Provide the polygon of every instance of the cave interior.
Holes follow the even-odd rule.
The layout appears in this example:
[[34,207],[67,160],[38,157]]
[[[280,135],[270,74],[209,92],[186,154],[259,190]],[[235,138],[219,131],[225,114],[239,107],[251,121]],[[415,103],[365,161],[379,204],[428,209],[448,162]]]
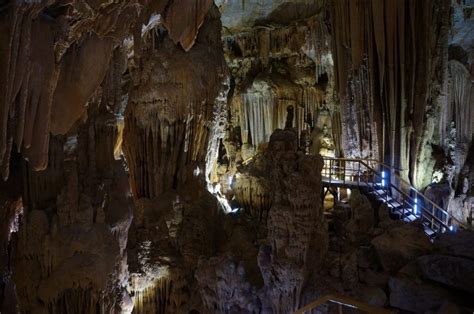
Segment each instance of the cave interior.
[[0,271],[0,313],[62,314],[101,313],[279,314],[294,313],[474,313],[474,17],[474,0],[0,0]]

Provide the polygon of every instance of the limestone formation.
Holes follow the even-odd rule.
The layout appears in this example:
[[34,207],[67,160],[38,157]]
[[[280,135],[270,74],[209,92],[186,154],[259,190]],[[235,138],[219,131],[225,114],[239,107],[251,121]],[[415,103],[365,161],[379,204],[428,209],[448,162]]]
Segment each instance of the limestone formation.
[[[474,104],[474,1],[468,0],[92,0],[0,0],[0,193],[0,313],[292,313],[326,295],[339,295],[393,311],[433,313],[473,312],[474,250]],[[333,313],[338,305],[324,304],[312,312]],[[405,199],[400,205],[389,198]]]

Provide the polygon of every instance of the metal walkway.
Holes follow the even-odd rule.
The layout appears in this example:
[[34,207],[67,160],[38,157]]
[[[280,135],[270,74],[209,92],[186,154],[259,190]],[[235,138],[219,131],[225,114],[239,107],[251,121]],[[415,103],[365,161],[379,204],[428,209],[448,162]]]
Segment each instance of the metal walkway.
[[322,180],[323,190],[326,189],[325,195],[332,188],[347,188],[352,189],[357,188],[373,197],[379,201],[385,203],[390,210],[391,214],[406,222],[420,220],[424,226],[426,234],[431,238],[448,230],[452,231],[457,227],[467,227],[462,223],[457,221],[445,210],[434,203],[413,187],[407,182],[394,173],[393,168],[374,160],[351,159],[323,157],[324,161],[324,166],[322,172]]
[[[308,313],[319,312],[320,307],[326,306],[326,310],[331,313],[345,313],[343,312],[352,313],[358,313],[362,312],[364,313],[387,314],[391,314],[396,313],[389,310],[374,306],[345,296],[339,295],[327,295],[321,297],[317,300],[303,307],[295,312],[294,314],[304,314]],[[330,304],[336,305],[336,308],[332,308]]]

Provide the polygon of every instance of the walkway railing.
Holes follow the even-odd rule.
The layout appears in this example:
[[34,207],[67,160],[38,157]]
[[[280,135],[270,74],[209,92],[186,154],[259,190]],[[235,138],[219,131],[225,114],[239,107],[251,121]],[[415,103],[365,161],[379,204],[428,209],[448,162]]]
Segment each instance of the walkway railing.
[[339,313],[344,313],[344,308],[351,309],[350,313],[354,313],[353,311],[354,309],[358,310],[362,312],[370,313],[387,314],[391,314],[394,312],[384,309],[368,304],[358,301],[348,297],[342,296],[332,295],[328,295],[320,298],[319,299],[296,311],[294,314],[300,314],[311,313],[311,311],[316,310],[320,307],[325,305],[334,304],[338,305],[339,309]]
[[467,227],[462,222],[458,221],[445,210],[433,202],[395,173],[392,168],[384,164],[374,160],[368,160],[344,158],[335,158],[323,157],[324,161],[324,166],[322,172],[323,180],[331,184],[335,184],[368,188],[374,194],[375,194],[391,208],[396,208],[399,213],[404,217],[408,215],[412,215],[421,220],[423,224],[434,232],[441,233],[454,228],[454,223],[462,227]]

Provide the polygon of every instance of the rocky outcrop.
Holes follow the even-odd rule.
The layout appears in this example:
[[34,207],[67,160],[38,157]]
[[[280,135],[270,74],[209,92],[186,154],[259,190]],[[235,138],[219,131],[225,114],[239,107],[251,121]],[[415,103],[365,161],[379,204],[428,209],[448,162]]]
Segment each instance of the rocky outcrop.
[[427,279],[447,285],[467,292],[473,294],[474,290],[472,286],[473,276],[472,270],[474,266],[474,261],[469,259],[450,256],[439,255],[438,254],[420,257],[417,261],[421,269],[423,274]]
[[202,305],[194,277],[194,272],[201,258],[213,256],[216,250],[215,246],[219,241],[217,234],[220,224],[218,208],[215,199],[205,188],[202,183],[197,181],[187,183],[190,193],[183,191],[169,191],[158,198],[152,199],[143,198],[135,201],[138,211],[138,215],[134,221],[129,232],[128,257],[128,264],[130,275],[130,288],[134,304],[134,311],[141,313],[157,312],[162,313],[179,313],[188,312],[193,309],[201,310]]
[[423,228],[417,225],[407,224],[390,229],[385,233],[375,238],[371,241],[383,270],[390,272],[396,271],[411,261],[413,261],[418,257],[430,253],[433,249],[432,245],[424,233]]
[[450,256],[467,258],[473,260],[474,260],[474,233],[471,231],[461,230],[456,233],[449,233],[441,234],[438,239],[435,243],[436,252],[439,252],[441,254]]
[[281,0],[274,0],[263,3],[255,0],[248,0],[244,2],[236,0],[217,0],[215,5],[219,6],[222,16],[222,21],[224,26],[232,31],[238,31],[248,29],[255,25],[276,24],[285,24],[312,16],[320,12],[326,1],[298,0],[293,1]]
[[432,286],[432,285],[417,281],[400,278],[393,278],[389,280],[390,296],[390,305],[403,310],[414,312],[424,312],[437,309],[449,298],[450,294],[446,290]]
[[[63,154],[62,140],[56,138],[52,140],[57,143],[56,149],[50,151],[50,166],[47,171],[23,177],[25,206],[27,206],[15,246],[14,262],[15,266],[14,278],[21,311],[39,313],[73,311],[84,311],[89,312],[98,307],[113,311],[130,311],[132,306],[130,298],[126,290],[128,280],[125,251],[132,212],[127,179],[122,162],[113,160],[113,144],[116,133],[115,117],[107,113],[94,113],[91,108],[89,122],[81,127],[77,140],[77,146],[66,159]],[[42,186],[56,187],[48,190],[46,194],[38,193]],[[30,166],[26,164],[26,173],[31,174]]]
[[300,306],[302,291],[311,273],[320,267],[327,251],[327,229],[323,216],[320,199],[320,172],[322,168],[322,161],[318,157],[305,155],[297,151],[297,140],[296,133],[292,130],[277,130],[270,139],[269,148],[264,157],[267,161],[266,171],[272,183],[273,202],[269,212],[267,224],[267,245],[261,247],[258,261],[272,306],[274,312],[286,313],[295,310]]
[[337,203],[334,208],[334,223],[336,231],[341,236],[352,242],[357,242],[368,236],[372,228],[375,227],[375,217],[373,208],[367,197],[362,194],[357,190],[351,191],[351,196],[348,204]]
[[260,291],[248,281],[244,263],[238,263],[230,256],[221,256],[219,257],[214,257],[207,261],[203,264],[199,264],[196,274],[204,305],[208,310],[217,313],[257,313],[262,312],[262,306],[261,301],[263,298]]
[[[220,313],[241,313],[264,312],[285,313],[294,311],[301,306],[303,291],[313,272],[317,272],[321,267],[327,251],[327,229],[322,213],[320,197],[320,173],[323,163],[318,157],[306,155],[298,150],[297,132],[293,129],[275,130],[272,135],[267,149],[257,154],[249,165],[239,168],[234,184],[237,188],[236,196],[241,208],[240,212],[234,214],[238,220],[231,219],[224,227],[226,245],[219,248],[220,256],[201,260],[196,273],[203,300],[208,310]],[[250,187],[244,186],[251,183]]]
[[[125,114],[124,149],[130,169],[132,191],[136,198],[153,198],[168,190],[179,188],[197,167],[204,168],[209,138],[209,126],[213,120],[215,101],[223,87],[226,70],[221,48],[219,15],[213,10],[208,16],[192,50],[187,53],[175,45],[165,33],[162,38],[156,38],[162,43],[157,47],[151,44],[146,48],[147,54],[143,53],[143,62],[146,66],[134,71],[134,86],[129,95],[129,102]],[[142,154],[147,150],[151,154]],[[175,62],[169,63],[170,58]],[[153,30],[152,36],[156,36]]]
[[[298,6],[298,22],[290,20],[267,27],[257,27],[249,29],[245,27],[230,31],[230,26],[225,24],[228,11],[235,12],[235,7],[241,6],[234,1],[227,1],[220,6],[223,13],[223,22],[226,27],[223,39],[227,62],[235,84],[230,92],[230,127],[226,135],[226,155],[231,164],[240,160],[244,161],[256,154],[260,146],[269,142],[270,136],[277,128],[285,128],[287,112],[292,107],[293,117],[290,121],[297,131],[300,141],[308,152],[312,141],[319,143],[319,136],[325,126],[333,138],[332,119],[334,108],[325,104],[331,91],[332,60],[330,53],[330,38],[321,3],[300,1],[296,3],[281,3],[281,1],[273,1],[261,6],[251,2],[241,9],[253,11],[258,15],[268,14],[267,9],[285,8],[286,12],[292,12],[287,7]],[[329,118],[323,121],[319,117],[330,111]]]
[[[220,140],[218,129],[226,112],[221,99],[226,92],[226,68],[220,37],[221,26],[217,9],[213,5],[208,11],[191,49],[188,39],[178,34],[166,33],[158,24],[143,33],[143,45],[139,54],[134,55],[140,59],[129,64],[132,85],[126,110],[123,137],[123,147],[130,173],[130,183],[137,208],[137,214],[130,232],[131,242],[128,249],[132,293],[136,312],[182,313],[202,307],[199,294],[193,293],[196,288],[195,271],[200,257],[209,257],[214,255],[219,214],[216,199],[208,192],[206,178],[208,174],[207,167],[211,166],[217,156],[209,156],[215,152],[209,152]],[[177,11],[172,14],[176,20],[172,23],[179,23]],[[188,52],[174,43],[179,41]]]

